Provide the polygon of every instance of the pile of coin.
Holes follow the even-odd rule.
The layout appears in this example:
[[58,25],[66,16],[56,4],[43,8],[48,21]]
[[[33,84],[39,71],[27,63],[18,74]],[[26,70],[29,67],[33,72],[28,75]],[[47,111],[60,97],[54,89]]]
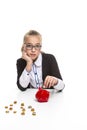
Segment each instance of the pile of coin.
[[[9,104],[9,105],[4,107],[5,109],[5,113],[8,113],[13,112],[13,114],[16,114],[17,112],[18,111],[14,109],[15,107],[16,104],[17,106],[17,101],[12,102],[14,103]],[[25,115],[26,114],[26,108],[24,102],[21,102],[20,104],[20,108],[21,112],[20,113],[21,115]],[[31,109],[29,110],[31,111],[33,116],[37,115],[36,114],[35,109],[30,105],[26,107],[28,108],[27,109]]]

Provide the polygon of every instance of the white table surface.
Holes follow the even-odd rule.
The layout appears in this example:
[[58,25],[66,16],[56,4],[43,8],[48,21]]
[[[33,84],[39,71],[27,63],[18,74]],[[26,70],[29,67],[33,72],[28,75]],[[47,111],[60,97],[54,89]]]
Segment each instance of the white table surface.
[[[35,100],[35,94],[37,90],[38,89],[29,89],[26,91],[22,92],[16,87],[15,87],[11,89],[10,90],[6,89],[6,92],[4,88],[3,89],[1,93],[0,91],[1,96],[0,105],[0,130],[6,130],[10,129],[15,130],[21,129],[19,130],[29,130],[29,129],[33,130],[37,129],[38,130],[44,129],[47,130],[51,129],[58,130],[66,130],[64,129],[71,130],[86,130],[87,128],[87,123],[86,125],[87,119],[86,121],[87,115],[87,111],[86,113],[87,107],[85,107],[85,103],[81,97],[79,101],[79,99],[80,95],[78,93],[78,97],[75,92],[74,94],[66,88],[62,91],[64,92],[56,93],[52,90],[48,90],[52,93],[51,94],[48,102],[44,103],[40,103]],[[8,114],[5,113],[5,106],[9,106],[9,104],[13,103],[16,99],[17,103],[14,108],[18,111],[16,112],[18,113],[14,114],[11,112]],[[20,114],[20,105],[23,101],[24,102],[26,109],[26,113],[24,116]],[[32,116],[32,115],[31,111],[26,107],[30,105],[32,105],[32,107],[34,107],[36,112],[36,116]],[[86,115],[86,119],[85,117]]]

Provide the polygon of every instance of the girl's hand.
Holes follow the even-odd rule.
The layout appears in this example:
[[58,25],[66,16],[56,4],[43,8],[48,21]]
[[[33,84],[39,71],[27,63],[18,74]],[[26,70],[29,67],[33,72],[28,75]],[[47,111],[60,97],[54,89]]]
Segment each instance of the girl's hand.
[[26,60],[28,62],[32,63],[32,61],[31,57],[27,55],[26,51],[23,51],[22,54],[22,58]]
[[25,48],[23,48],[22,54],[22,58],[27,61],[26,70],[29,71],[31,70],[33,61],[32,60],[30,56],[28,56],[28,55]]
[[49,88],[57,84],[58,82],[58,78],[57,78],[53,76],[46,76],[44,83],[45,88]]

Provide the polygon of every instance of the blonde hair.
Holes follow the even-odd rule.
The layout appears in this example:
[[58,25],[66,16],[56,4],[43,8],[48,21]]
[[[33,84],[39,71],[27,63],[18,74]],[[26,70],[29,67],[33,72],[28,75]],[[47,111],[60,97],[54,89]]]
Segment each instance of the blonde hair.
[[30,36],[39,36],[42,42],[42,37],[40,33],[35,30],[31,30],[29,31],[24,35],[22,49],[21,47],[21,51],[23,51],[25,42],[25,39]]

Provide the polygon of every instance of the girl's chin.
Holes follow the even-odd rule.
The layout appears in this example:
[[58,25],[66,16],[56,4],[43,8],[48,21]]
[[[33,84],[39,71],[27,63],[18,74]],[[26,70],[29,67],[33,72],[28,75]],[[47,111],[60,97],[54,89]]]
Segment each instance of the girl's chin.
[[32,62],[36,61],[37,57],[31,59],[34,61]]

